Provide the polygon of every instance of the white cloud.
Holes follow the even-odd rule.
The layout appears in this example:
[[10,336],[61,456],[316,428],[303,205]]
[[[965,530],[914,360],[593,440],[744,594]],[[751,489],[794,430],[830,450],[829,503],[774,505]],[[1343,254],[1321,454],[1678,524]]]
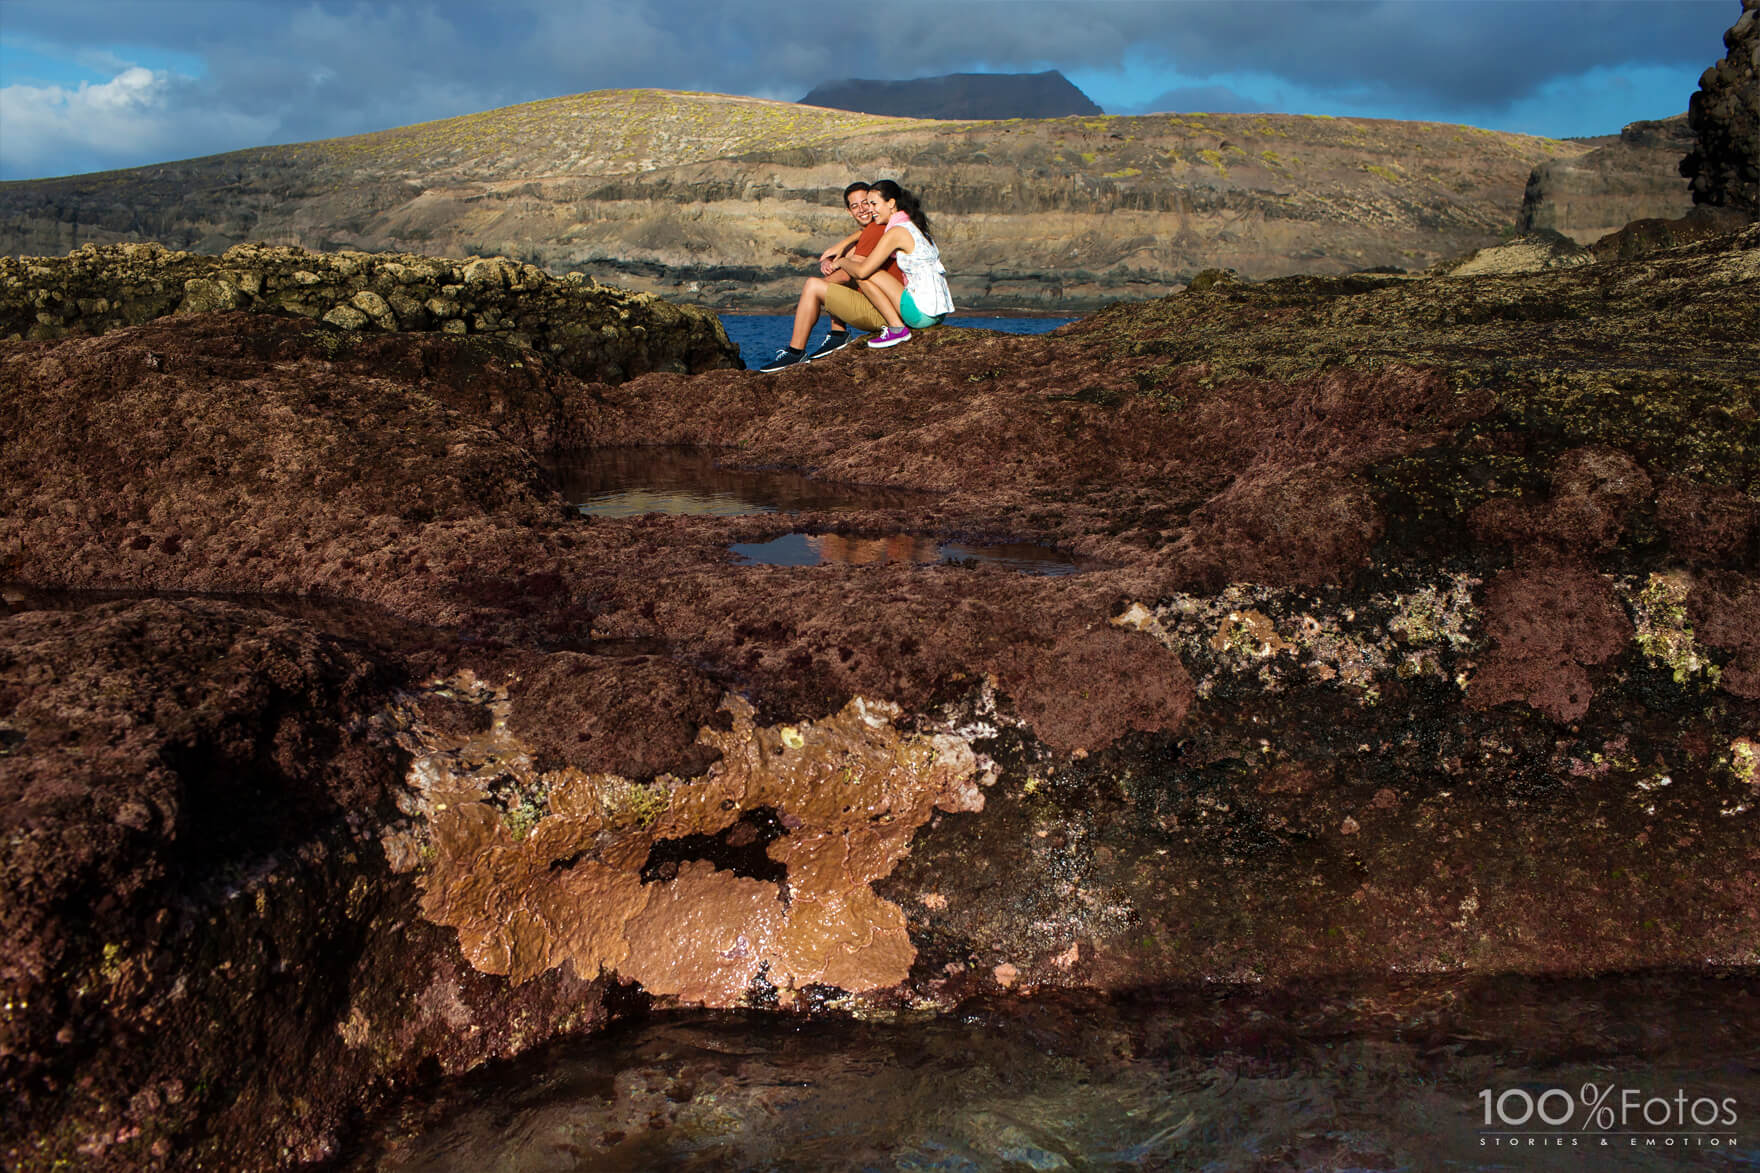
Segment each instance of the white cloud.
[[127,66],[106,83],[81,83],[77,87],[12,85],[0,89],[0,178],[40,175],[51,162],[62,172],[131,166],[191,153],[191,148],[219,150],[254,144],[273,128],[273,122],[184,102],[192,80],[167,71]]

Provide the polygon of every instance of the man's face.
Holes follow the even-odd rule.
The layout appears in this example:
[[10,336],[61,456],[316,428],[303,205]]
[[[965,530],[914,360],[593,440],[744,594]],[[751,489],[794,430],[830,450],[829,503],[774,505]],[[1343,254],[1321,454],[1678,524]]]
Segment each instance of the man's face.
[[859,225],[865,226],[872,220],[872,211],[868,203],[869,192],[865,189],[858,189],[849,193],[846,199],[846,205],[849,212]]

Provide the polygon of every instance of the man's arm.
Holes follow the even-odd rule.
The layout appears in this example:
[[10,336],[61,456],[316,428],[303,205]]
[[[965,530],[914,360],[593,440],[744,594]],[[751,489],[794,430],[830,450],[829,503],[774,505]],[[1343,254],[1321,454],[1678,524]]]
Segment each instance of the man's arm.
[[896,251],[914,251],[914,242],[903,227],[895,227],[888,230],[881,238],[871,255],[858,257],[854,255],[840,257],[833,263],[857,279],[867,279],[884,266]]
[[835,260],[850,249],[860,237],[860,230],[850,234],[828,249],[820,255],[820,265],[822,273],[828,277],[835,267]]

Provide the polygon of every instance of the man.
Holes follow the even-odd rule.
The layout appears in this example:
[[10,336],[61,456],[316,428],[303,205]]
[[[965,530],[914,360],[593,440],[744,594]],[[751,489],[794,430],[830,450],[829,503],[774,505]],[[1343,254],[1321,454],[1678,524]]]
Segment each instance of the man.
[[[850,184],[844,191],[845,208],[860,227],[820,255],[821,276],[806,280],[797,306],[791,343],[758,371],[768,374],[832,354],[849,344],[848,325],[867,332],[879,332],[887,327],[884,319],[865,295],[853,286],[849,274],[836,266],[837,259],[846,254],[862,260],[885,233],[885,225],[874,222],[868,201],[869,185],[863,181]],[[809,355],[804,348],[823,309],[831,315],[831,328],[822,344]],[[884,268],[903,281],[896,259]]]

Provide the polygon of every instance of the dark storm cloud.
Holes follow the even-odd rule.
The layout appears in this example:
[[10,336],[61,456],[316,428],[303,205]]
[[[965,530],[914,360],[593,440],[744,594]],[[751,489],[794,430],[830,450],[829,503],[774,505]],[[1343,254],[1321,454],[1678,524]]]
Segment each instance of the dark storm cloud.
[[1575,76],[1595,67],[1644,64],[1706,66],[1722,55],[1721,33],[1741,15],[1738,0],[1602,0],[1598,2],[1514,0],[1484,0],[1476,3],[1384,3],[1197,5],[1187,10],[1184,25],[1173,41],[1176,60],[1207,63],[1218,72],[1252,70],[1321,90],[1404,93],[1430,104],[1495,109],[1539,92],[1551,80]]
[[[1228,86],[1242,109],[1253,103],[1227,75],[1269,76],[1305,91],[1388,103],[1388,117],[1409,110],[1458,110],[1462,119],[1493,113],[1592,67],[1644,64],[1702,67],[1721,55],[1720,33],[1740,15],[1739,0],[1487,0],[1451,3],[1408,0],[1157,2],[1150,0],[900,0],[880,10],[771,0],[713,5],[697,0],[508,0],[498,3],[313,0],[7,0],[0,8],[0,35],[48,51],[109,50],[148,61],[153,50],[200,58],[206,75],[187,80],[160,70],[153,86],[137,85],[125,96],[142,118],[157,110],[164,134],[186,125],[183,154],[360,132],[585,90],[639,86],[704,90],[796,99],[821,82],[849,77],[900,78],[970,70],[1178,70],[1160,84]],[[12,91],[4,99],[9,137],[28,123],[50,130],[53,98],[67,127],[105,115],[97,93],[75,119],[67,96]],[[1149,90],[1137,108],[1162,104]],[[1177,104],[1216,105],[1196,95]]]
[[[796,96],[822,81],[848,77],[901,78],[969,69],[1094,68],[1117,66],[1132,56],[1197,77],[1246,72],[1274,75],[1310,89],[1410,95],[1416,104],[1495,109],[1536,93],[1550,81],[1600,66],[1639,64],[1704,66],[1721,56],[1720,33],[1740,16],[1740,0],[1344,0],[1306,3],[1283,0],[1186,3],[1048,0],[939,4],[893,3],[860,34],[842,20],[860,9],[838,9],[804,18],[799,3],[762,2],[711,8],[659,0],[638,7],[643,28],[660,28],[660,52],[648,52],[648,37],[628,63],[664,85],[748,92],[764,90]],[[595,51],[566,36],[553,40],[559,68],[580,77]],[[595,5],[550,8],[546,24],[590,35]]]

